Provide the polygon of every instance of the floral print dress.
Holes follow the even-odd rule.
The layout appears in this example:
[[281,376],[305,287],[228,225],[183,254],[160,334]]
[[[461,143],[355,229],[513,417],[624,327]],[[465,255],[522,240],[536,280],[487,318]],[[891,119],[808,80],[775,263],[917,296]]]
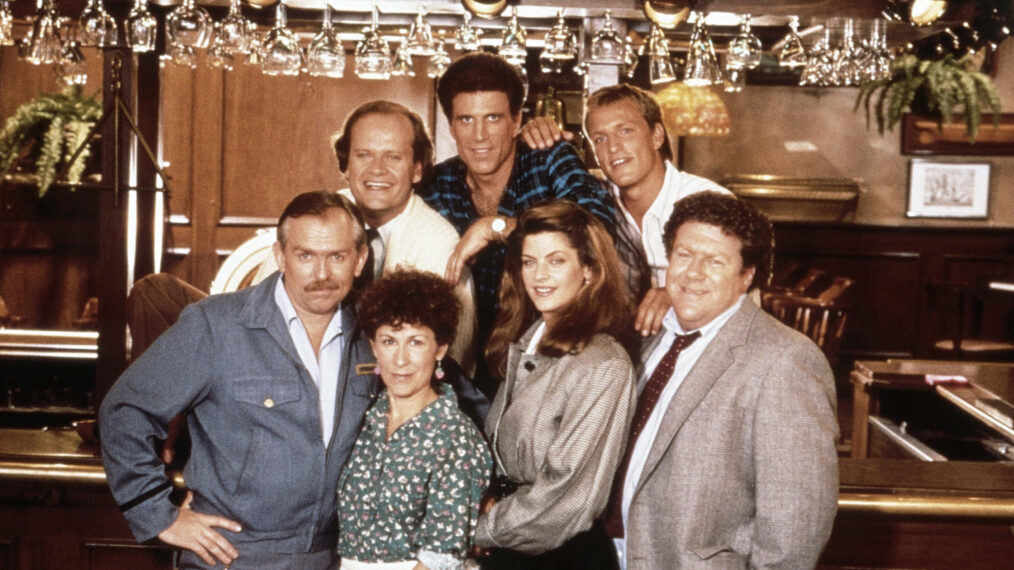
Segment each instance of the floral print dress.
[[389,562],[417,560],[433,570],[459,567],[468,553],[476,527],[480,500],[489,480],[492,462],[486,443],[474,423],[459,410],[453,390],[447,385],[441,385],[438,399],[400,426],[388,440],[386,429],[390,404],[385,391],[366,415],[364,425],[339,482],[339,552],[343,558],[366,562]]

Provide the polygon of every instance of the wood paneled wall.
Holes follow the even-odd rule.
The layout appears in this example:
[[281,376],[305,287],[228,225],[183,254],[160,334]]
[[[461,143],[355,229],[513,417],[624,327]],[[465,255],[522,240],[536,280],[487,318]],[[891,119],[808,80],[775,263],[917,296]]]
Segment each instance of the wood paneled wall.
[[[786,223],[776,223],[776,265],[794,262],[855,279],[853,302],[841,350],[843,357],[869,359],[894,358],[930,358],[943,356],[932,349],[933,341],[948,338],[952,324],[946,303],[932,294],[934,284],[961,283],[975,284],[987,278],[1014,279],[1014,230],[959,227],[893,227],[846,224]],[[1010,294],[1010,304],[997,303],[983,321],[983,332],[997,338],[1010,334],[1014,294]]]
[[387,81],[364,81],[354,75],[354,60],[348,57],[344,79],[264,76],[258,68],[239,64],[234,71],[213,71],[200,62],[196,70],[165,65],[162,70],[162,146],[173,191],[167,204],[170,219],[165,269],[206,291],[224,255],[252,236],[255,228],[274,225],[285,205],[297,194],[309,190],[341,188],[345,185],[329,142],[331,134],[340,128],[346,116],[357,106],[373,99],[389,99],[403,104],[417,112],[432,131],[435,100],[433,79],[426,77],[424,65],[417,65],[416,78],[393,78]]

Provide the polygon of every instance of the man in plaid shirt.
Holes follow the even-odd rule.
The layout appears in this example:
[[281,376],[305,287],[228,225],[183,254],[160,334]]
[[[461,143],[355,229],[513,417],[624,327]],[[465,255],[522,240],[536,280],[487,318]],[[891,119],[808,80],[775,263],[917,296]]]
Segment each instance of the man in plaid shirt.
[[[448,263],[445,278],[456,283],[465,264],[470,262],[476,287],[479,347],[483,346],[493,327],[505,248],[504,241],[514,228],[517,216],[539,202],[552,198],[569,199],[587,208],[613,230],[614,202],[606,188],[588,171],[572,146],[562,141],[544,150],[533,150],[516,140],[520,129],[524,87],[519,73],[500,56],[480,52],[466,55],[451,65],[438,82],[438,98],[450,125],[450,132],[457,145],[458,155],[435,166],[432,178],[419,192],[425,201],[453,224],[463,236]],[[477,382],[484,390],[495,391],[495,386],[484,385],[481,368],[477,373]]]

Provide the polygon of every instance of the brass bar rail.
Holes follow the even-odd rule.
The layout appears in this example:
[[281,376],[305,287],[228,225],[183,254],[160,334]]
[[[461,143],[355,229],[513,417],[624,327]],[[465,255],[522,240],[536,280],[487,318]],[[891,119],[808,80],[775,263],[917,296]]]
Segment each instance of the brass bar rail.
[[[1014,497],[962,496],[944,496],[921,493],[900,494],[856,493],[842,492],[838,499],[839,513],[927,517],[1009,519],[1014,520]],[[106,485],[106,478],[102,466],[97,464],[75,464],[2,461],[0,465],[0,481],[88,484]],[[170,475],[176,488],[184,487],[182,473],[173,471]]]
[[[88,484],[106,485],[106,477],[103,467],[98,464],[74,464],[48,463],[44,464],[32,462],[0,461],[0,481]],[[182,472],[176,471],[169,473],[175,487],[183,488],[184,484]]]
[[895,516],[924,516],[958,518],[985,518],[1014,519],[1014,497],[1002,498],[982,496],[945,496],[926,494],[906,494],[840,493],[838,501],[839,512],[875,514]]

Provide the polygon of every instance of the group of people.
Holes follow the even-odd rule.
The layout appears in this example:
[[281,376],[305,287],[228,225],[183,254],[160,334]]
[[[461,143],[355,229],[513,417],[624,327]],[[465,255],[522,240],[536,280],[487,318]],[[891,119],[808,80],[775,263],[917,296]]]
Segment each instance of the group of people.
[[[447,569],[477,564],[484,568],[807,568],[815,565],[836,513],[837,481],[835,394],[830,367],[816,345],[760,310],[747,294],[768,280],[773,256],[773,228],[764,216],[718,185],[675,169],[658,105],[650,93],[626,84],[603,88],[588,99],[584,127],[607,184],[590,174],[564,134],[547,120],[520,124],[524,87],[514,67],[493,54],[475,53],[455,61],[439,81],[438,96],[459,154],[433,167],[433,147],[419,116],[395,102],[371,101],[352,112],[332,141],[348,190],[300,193],[280,215],[269,275],[254,286],[189,304],[176,322],[138,356],[104,399],[99,414],[104,465],[113,495],[139,542],[159,539],[178,548],[180,568]],[[183,473],[188,492],[178,507],[157,448],[182,414],[193,444]]]

